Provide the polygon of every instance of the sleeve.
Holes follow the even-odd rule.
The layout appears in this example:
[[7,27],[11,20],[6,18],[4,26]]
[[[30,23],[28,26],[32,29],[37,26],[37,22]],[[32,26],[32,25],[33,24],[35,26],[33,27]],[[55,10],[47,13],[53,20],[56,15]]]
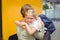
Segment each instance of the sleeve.
[[17,26],[16,30],[17,32],[17,36],[19,40],[21,37],[21,28],[18,26]]
[[20,32],[20,27],[18,25],[16,28],[17,33]]

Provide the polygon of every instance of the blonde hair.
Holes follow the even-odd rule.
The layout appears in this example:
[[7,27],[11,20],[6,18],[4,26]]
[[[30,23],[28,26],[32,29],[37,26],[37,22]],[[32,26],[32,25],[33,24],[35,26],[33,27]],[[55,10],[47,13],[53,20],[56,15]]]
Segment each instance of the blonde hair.
[[[24,4],[26,5],[22,6],[21,11],[22,16],[25,17],[25,15],[28,14],[29,10],[33,10],[32,14],[35,15],[33,12],[34,12],[34,10],[30,4]],[[26,13],[26,12],[27,12],[28,13]]]

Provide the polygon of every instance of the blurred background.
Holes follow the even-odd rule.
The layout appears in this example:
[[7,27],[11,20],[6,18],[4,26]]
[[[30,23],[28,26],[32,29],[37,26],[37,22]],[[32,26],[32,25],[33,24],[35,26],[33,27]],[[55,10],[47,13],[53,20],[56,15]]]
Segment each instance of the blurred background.
[[43,0],[43,10],[42,14],[46,15],[47,17],[51,18],[56,28],[56,30],[51,36],[51,40],[60,40],[60,31],[59,33],[60,29],[60,0]]
[[60,20],[60,0],[43,0],[43,12],[42,13],[46,15],[48,17],[53,19],[54,20]]

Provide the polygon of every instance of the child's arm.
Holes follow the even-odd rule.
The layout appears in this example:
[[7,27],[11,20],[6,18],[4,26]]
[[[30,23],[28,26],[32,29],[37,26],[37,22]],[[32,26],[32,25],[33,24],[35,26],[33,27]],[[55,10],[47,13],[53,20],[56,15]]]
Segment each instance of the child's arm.
[[34,28],[30,28],[26,23],[26,29],[30,35],[33,35],[37,30],[37,29],[33,27]]
[[24,26],[26,30],[27,30],[30,35],[32,35],[37,31],[36,28],[32,27],[34,28],[30,28],[28,24],[24,22],[22,22],[16,21],[15,23],[20,26]]
[[16,21],[15,20],[15,24],[23,28],[25,28],[25,26],[24,22]]
[[44,24],[40,17],[36,17],[37,19],[41,24],[42,25],[44,26]]
[[[43,26],[44,26],[44,24],[40,17],[37,17],[37,19],[42,25]],[[43,30],[47,30],[47,28],[43,27],[45,29]]]

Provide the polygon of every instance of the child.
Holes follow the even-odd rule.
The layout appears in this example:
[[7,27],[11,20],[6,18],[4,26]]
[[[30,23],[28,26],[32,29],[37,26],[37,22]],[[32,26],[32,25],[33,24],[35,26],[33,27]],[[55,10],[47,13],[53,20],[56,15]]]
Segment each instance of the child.
[[38,17],[36,17],[36,15],[33,9],[30,5],[27,4],[25,5],[21,8],[21,13],[23,17],[23,21],[15,21],[16,25],[19,25],[17,27],[17,31],[18,39],[21,40],[35,40],[35,38],[40,39],[38,40],[43,40],[44,32],[45,32],[44,29],[44,24],[40,18]]

